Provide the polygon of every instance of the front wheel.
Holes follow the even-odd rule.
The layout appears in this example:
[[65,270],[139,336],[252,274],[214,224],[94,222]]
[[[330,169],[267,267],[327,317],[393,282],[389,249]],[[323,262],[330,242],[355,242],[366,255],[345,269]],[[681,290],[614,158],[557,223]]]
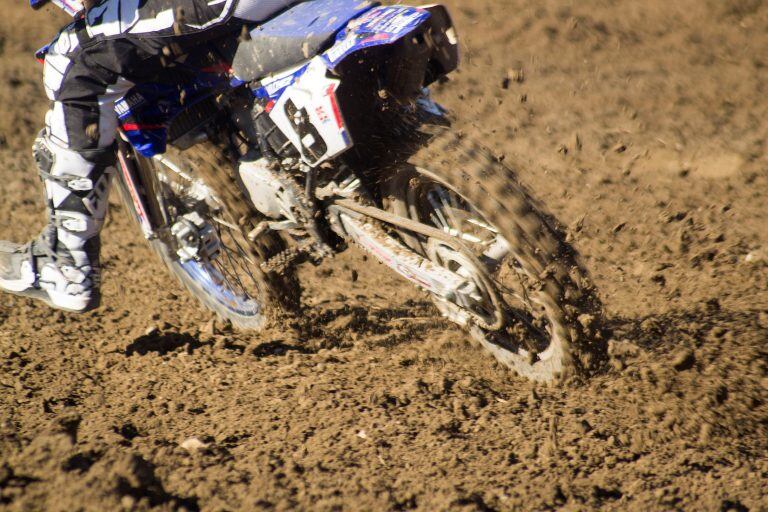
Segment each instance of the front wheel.
[[397,232],[407,245],[432,261],[471,280],[474,288],[470,299],[458,304],[435,297],[435,302],[443,315],[461,325],[501,363],[528,379],[545,382],[563,379],[593,368],[606,349],[598,328],[601,306],[575,253],[555,226],[519,184],[513,172],[477,143],[445,127],[429,127],[430,132],[423,143],[395,168],[385,187],[388,208],[394,213],[440,229],[460,243],[453,244],[404,231]]
[[[146,159],[133,153],[123,152],[121,160],[128,165],[144,166],[144,172],[152,175],[158,203],[166,220],[165,235],[150,240],[150,245],[176,278],[202,305],[241,330],[260,330],[272,313],[280,309],[292,309],[299,306],[301,289],[295,275],[289,270],[280,274],[263,272],[259,264],[287,249],[285,243],[276,235],[266,234],[251,242],[247,236],[257,220],[241,196],[237,185],[226,170],[230,164],[217,156],[217,148],[204,145],[183,152],[170,148],[167,154],[155,159]],[[137,219],[135,208],[126,187],[121,182],[121,195],[133,218]],[[187,239],[191,242],[186,249]]]

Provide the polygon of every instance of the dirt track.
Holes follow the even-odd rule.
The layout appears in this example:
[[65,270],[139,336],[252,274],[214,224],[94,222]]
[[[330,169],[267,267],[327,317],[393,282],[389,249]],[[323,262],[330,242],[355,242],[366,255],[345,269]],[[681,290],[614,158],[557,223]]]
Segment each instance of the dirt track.
[[[210,330],[209,319],[160,268],[115,202],[105,236],[105,307],[78,318],[9,296],[0,296],[0,510],[407,510],[768,510],[768,158],[765,151],[768,134],[768,6],[757,0],[684,0],[679,2],[478,0],[471,2],[450,1],[465,45],[465,67],[436,93],[461,118],[465,131],[483,138],[499,155],[517,153],[530,163],[519,175],[568,228],[602,294],[614,332],[609,366],[587,384],[566,389],[536,388],[511,376],[468,343],[462,333],[429,316],[434,312],[426,299],[355,253],[304,274],[312,313],[295,326],[275,328],[256,336]],[[46,107],[31,52],[52,34],[58,19],[51,12],[34,15],[19,1],[0,18],[0,221],[2,238],[27,239],[43,225],[37,180],[27,151]]]

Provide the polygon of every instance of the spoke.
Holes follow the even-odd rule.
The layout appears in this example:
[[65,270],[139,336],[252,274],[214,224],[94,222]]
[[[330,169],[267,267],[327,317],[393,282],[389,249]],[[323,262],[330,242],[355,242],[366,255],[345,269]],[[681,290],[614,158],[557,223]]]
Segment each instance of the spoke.
[[432,211],[430,217],[432,221],[436,226],[440,227],[448,234],[476,245],[484,246],[488,246],[494,243],[496,236],[486,240],[476,235],[464,232],[462,228],[465,221],[486,229],[496,235],[496,231],[491,228],[486,228],[487,224],[469,217],[460,218],[455,214],[460,211],[472,215],[475,213],[469,211],[459,203],[457,196],[437,185],[434,190],[427,194],[428,199],[432,207]]
[[[241,290],[242,293],[245,293],[244,286],[238,275],[233,272],[231,268],[223,263],[218,257],[213,263],[218,269],[230,279],[234,280]],[[231,262],[231,257],[228,251],[223,251],[227,258]],[[233,291],[230,283],[228,287]]]
[[428,194],[428,199],[431,205],[432,205],[433,215],[437,217],[437,222],[435,223],[437,227],[441,228],[445,231],[451,230],[451,225],[445,218],[442,213],[442,209],[434,202],[431,194]]
[[212,215],[211,219],[217,223],[226,227],[233,230],[239,230],[239,228],[233,224],[230,223],[218,217],[213,217]]
[[[237,241],[236,237],[230,235],[230,238],[234,243],[237,249],[238,257],[244,259],[252,266],[258,264],[252,260],[249,253],[243,249],[241,245]],[[223,239],[221,236],[220,238],[223,244]],[[244,266],[244,268],[248,268],[248,266]]]
[[495,277],[493,281],[505,294],[513,296],[529,310],[533,313],[536,311],[533,304],[535,304],[543,308],[544,304],[528,295],[527,289],[523,283],[519,280],[523,291],[522,296],[512,289],[500,282]]
[[[246,288],[240,277],[233,268],[227,268],[221,261],[217,261],[221,270],[236,281],[240,288],[240,292],[244,295],[248,295]],[[217,225],[217,234],[222,247],[222,251],[226,256],[229,263],[232,267],[236,266],[233,260],[229,247],[225,244],[219,227]]]
[[[258,288],[258,280],[254,276],[250,269],[249,265],[243,265],[243,258],[247,261],[252,265],[256,265],[245,254],[245,252],[240,245],[235,237],[230,237],[237,248],[237,252],[238,256],[236,260],[237,262],[237,266],[240,268],[241,272],[245,273],[254,283]],[[227,250],[230,250],[228,246],[227,245]]]
[[246,288],[239,274],[236,269],[236,267],[243,267],[239,262],[239,258],[233,258],[232,249],[225,243],[220,224],[229,227],[232,225],[222,220],[212,217],[210,219],[216,221],[219,225],[215,225],[216,232],[221,246],[221,252],[225,254],[227,260],[230,265],[225,265],[221,258],[217,258],[215,262],[217,267],[221,269],[221,271],[231,278],[235,280],[240,289],[240,293],[244,295],[248,295]]
[[476,236],[472,235],[453,229],[452,228],[449,232],[452,236],[461,238],[461,239],[472,243],[476,245],[488,245],[489,241],[484,241]]
[[[243,248],[239,241],[237,236],[230,235],[230,238],[236,247],[238,256],[237,261],[240,268],[253,282],[257,289],[259,288],[259,280],[256,278],[251,270],[256,264],[251,258],[247,250]],[[243,264],[244,259],[248,264]]]
[[[455,195],[447,192],[441,187],[438,186],[438,193],[442,204],[444,208],[453,222],[454,228],[463,235],[463,222],[457,218],[454,212],[460,209],[456,203],[455,199]],[[446,204],[446,195],[448,199],[448,204]]]
[[230,264],[234,268],[230,269],[230,270],[238,284],[244,293],[247,293],[244,285],[240,277],[235,268],[237,265],[233,260],[231,252],[228,246],[222,243],[224,249],[223,253],[225,253]]
[[224,286],[231,291],[235,292],[232,286],[229,282],[231,280],[236,280],[236,276],[233,276],[229,270],[219,262],[215,261],[210,263],[214,269],[221,274],[222,278],[222,286]]
[[471,217],[467,219],[467,222],[475,225],[488,231],[489,231],[495,235],[498,235],[498,230],[491,225],[475,218],[476,217]]
[[522,296],[515,291],[511,289],[505,285],[499,282],[498,280],[494,279],[493,281],[499,288],[501,292],[507,295],[510,295],[516,299],[523,304],[527,305],[527,301],[526,297]]
[[444,226],[442,221],[436,214],[432,213],[430,215],[430,219],[433,225],[443,230],[450,229]]

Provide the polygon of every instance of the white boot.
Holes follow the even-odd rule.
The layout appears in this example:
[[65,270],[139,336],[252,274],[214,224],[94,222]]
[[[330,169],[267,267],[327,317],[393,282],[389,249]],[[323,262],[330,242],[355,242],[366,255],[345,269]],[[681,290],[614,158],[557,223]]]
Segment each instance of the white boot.
[[100,302],[100,268],[99,263],[100,241],[99,234],[107,212],[109,186],[114,170],[114,152],[111,148],[107,150],[77,152],[58,145],[47,137],[42,135],[36,140],[33,151],[44,186],[49,212],[49,224],[36,239],[25,245],[0,241],[0,289],[20,295],[41,299],[53,307],[69,311],[82,312],[97,308]]

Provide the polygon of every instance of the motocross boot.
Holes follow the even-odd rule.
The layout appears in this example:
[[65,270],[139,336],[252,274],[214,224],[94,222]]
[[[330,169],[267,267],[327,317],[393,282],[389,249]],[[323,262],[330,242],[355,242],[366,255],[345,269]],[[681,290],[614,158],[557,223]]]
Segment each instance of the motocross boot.
[[33,152],[44,186],[49,218],[48,224],[37,238],[25,245],[0,240],[0,289],[19,295],[40,299],[55,308],[75,312],[86,312],[99,306],[100,267],[99,263],[100,241],[99,234],[107,212],[109,184],[114,173],[114,152],[111,148],[106,150],[76,151],[63,147],[43,134],[35,141]]

